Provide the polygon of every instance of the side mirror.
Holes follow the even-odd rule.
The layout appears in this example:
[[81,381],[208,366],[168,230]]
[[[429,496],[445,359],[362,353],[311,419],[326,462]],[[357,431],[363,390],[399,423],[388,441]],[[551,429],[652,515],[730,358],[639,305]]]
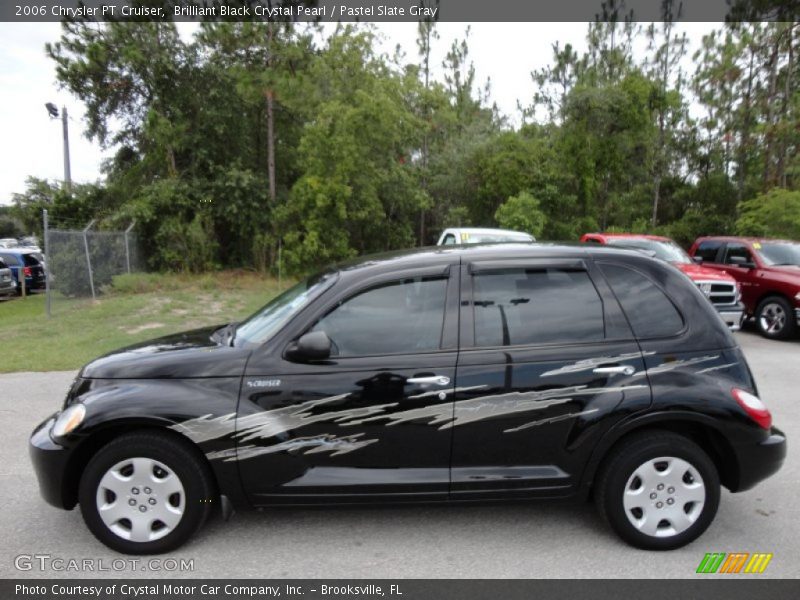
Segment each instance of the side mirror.
[[323,360],[329,358],[331,354],[331,340],[325,332],[319,331],[306,333],[288,347],[286,351],[286,355],[289,360],[301,362],[316,360]]
[[701,264],[704,262],[702,257],[700,256],[692,256],[692,261],[697,264]]
[[751,269],[755,268],[755,264],[747,259],[746,257],[734,256],[729,258],[729,263],[734,266]]

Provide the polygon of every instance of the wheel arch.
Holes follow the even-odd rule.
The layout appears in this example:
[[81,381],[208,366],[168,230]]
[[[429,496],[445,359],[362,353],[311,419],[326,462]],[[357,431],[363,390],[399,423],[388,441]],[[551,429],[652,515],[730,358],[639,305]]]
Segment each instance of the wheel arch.
[[595,479],[605,461],[630,435],[650,431],[667,431],[685,437],[698,445],[709,457],[717,469],[722,485],[731,491],[736,491],[739,486],[739,472],[740,468],[737,456],[733,449],[712,417],[700,413],[682,412],[653,413],[626,421],[607,432],[597,445],[588,462],[581,479],[580,489],[582,494],[588,496],[592,494]]
[[164,436],[180,443],[192,453],[196,459],[205,465],[211,475],[216,495],[220,493],[219,473],[213,467],[199,446],[185,435],[168,427],[169,423],[160,420],[124,419],[107,422],[90,433],[75,447],[66,464],[62,493],[64,508],[71,509],[77,505],[79,484],[82,475],[89,462],[96,453],[106,445],[121,435],[133,433],[152,433]]
[[778,297],[788,302],[791,307],[792,303],[792,299],[784,293],[778,290],[770,289],[761,293],[756,300],[753,312],[755,317],[759,305],[767,299],[771,297]]

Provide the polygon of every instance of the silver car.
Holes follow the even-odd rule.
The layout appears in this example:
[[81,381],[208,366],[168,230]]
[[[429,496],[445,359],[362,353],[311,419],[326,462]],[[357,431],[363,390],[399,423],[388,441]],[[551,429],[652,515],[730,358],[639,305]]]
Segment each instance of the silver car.
[[16,283],[12,275],[11,268],[10,270],[4,261],[0,259],[0,297],[12,295],[16,295]]

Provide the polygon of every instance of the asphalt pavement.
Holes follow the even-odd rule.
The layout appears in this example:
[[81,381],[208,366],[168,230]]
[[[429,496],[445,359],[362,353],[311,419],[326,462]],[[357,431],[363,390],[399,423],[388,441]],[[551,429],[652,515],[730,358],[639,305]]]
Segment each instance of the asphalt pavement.
[[94,539],[85,527],[78,510],[68,512],[52,508],[41,501],[27,451],[27,437],[36,424],[59,407],[75,372],[23,373],[0,375],[0,411],[5,429],[0,439],[0,577],[32,577],[375,578],[664,578],[711,577],[694,573],[706,552],[769,552],[775,556],[761,577],[800,578],[800,426],[800,341],[770,342],[749,331],[736,333],[758,382],[760,393],[789,439],[789,454],[782,471],[750,491],[733,495],[724,490],[718,515],[708,531],[692,544],[672,552],[647,552],[628,547],[602,524],[591,505],[536,503],[483,505],[284,509],[236,514],[227,524],[216,517],[182,549],[153,563],[114,553]]

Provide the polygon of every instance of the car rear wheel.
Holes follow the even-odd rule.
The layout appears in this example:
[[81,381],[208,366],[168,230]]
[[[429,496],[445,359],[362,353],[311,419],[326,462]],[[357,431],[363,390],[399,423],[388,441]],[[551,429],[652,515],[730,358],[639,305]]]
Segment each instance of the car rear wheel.
[[756,315],[756,320],[760,333],[765,337],[772,339],[787,339],[793,336],[796,328],[794,312],[789,302],[784,298],[777,296],[773,296],[765,299],[761,302],[757,308]]
[[639,548],[658,550],[667,550],[680,547],[699,537],[712,522],[718,507],[720,492],[719,476],[713,463],[705,452],[693,442],[681,436],[668,432],[650,432],[646,434],[633,436],[616,448],[606,461],[597,481],[596,499],[600,513],[622,539]]
[[208,516],[214,494],[213,480],[208,468],[185,444],[164,435],[149,432],[128,434],[118,438],[102,448],[90,461],[81,478],[79,489],[79,503],[84,520],[91,531],[104,544],[117,551],[132,554],[162,553],[175,549],[189,539],[200,527]]

